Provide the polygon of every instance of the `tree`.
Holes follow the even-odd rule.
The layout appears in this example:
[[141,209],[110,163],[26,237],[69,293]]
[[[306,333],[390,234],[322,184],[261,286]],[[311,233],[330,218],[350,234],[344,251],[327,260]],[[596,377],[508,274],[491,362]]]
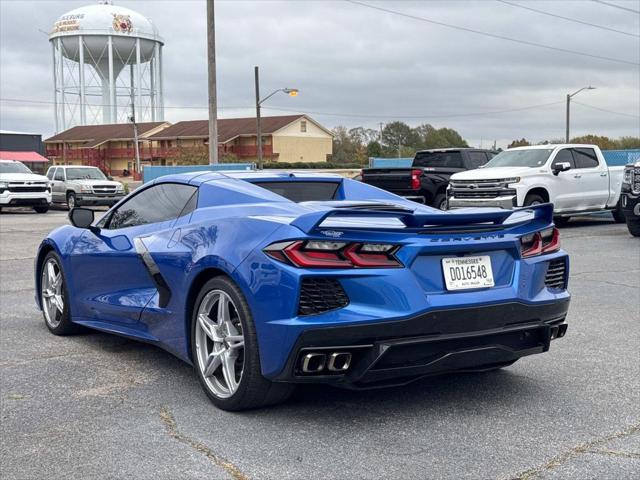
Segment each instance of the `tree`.
[[367,144],[367,157],[380,157],[382,154],[382,148],[381,144],[377,141],[372,141]]
[[626,137],[622,137],[615,142],[617,149],[640,149],[640,137],[624,136]]
[[419,138],[419,148],[426,149],[460,147],[468,147],[467,143],[456,130],[448,128],[443,128],[437,129],[429,124],[422,124],[415,128],[416,133]]
[[507,148],[511,148],[525,146],[529,146],[532,144],[524,138],[521,139],[512,141],[507,147]]
[[408,147],[415,152],[415,150],[419,148],[419,137],[415,130],[403,122],[397,121],[387,124],[384,128],[382,134],[382,142],[384,146],[384,155],[395,156],[402,155],[402,147]]
[[616,149],[616,145],[615,141],[605,136],[601,136],[590,134],[571,139],[570,143],[593,144],[597,145],[601,150],[607,150]]
[[339,126],[333,129],[334,138],[333,141],[333,146],[332,163],[351,163],[358,162],[359,155],[358,148],[358,144],[354,142],[346,127],[342,126]]

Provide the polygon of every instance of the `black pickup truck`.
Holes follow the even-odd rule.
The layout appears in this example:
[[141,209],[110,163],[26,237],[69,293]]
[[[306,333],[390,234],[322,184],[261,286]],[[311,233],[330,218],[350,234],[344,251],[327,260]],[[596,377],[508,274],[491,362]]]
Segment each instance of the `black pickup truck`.
[[446,191],[450,176],[455,173],[478,168],[483,165],[497,153],[490,150],[467,148],[449,148],[418,151],[410,168],[370,168],[362,170],[362,181],[366,183],[418,202],[441,209],[446,209]]

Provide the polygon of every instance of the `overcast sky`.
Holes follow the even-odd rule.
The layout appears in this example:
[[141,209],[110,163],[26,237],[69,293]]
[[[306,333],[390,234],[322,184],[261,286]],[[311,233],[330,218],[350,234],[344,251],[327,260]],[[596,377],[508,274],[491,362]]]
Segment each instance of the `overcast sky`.
[[[514,0],[510,3],[629,33],[624,34],[562,19],[492,0],[410,1],[361,1],[370,5],[402,13],[408,17],[340,0],[258,1],[229,0],[216,2],[218,95],[221,117],[254,115],[253,65],[260,65],[262,92],[286,86],[300,88],[299,97],[275,96],[264,105],[284,110],[265,110],[264,115],[305,112],[329,128],[339,125],[377,127],[379,122],[402,120],[412,125],[425,123],[457,129],[471,144],[488,146],[495,139],[501,147],[513,139],[525,137],[533,141],[564,137],[565,95],[589,84],[598,88],[578,95],[572,107],[572,135],[595,133],[615,137],[640,134],[640,13],[640,0],[608,0],[627,10],[592,1],[532,1]],[[6,99],[53,101],[51,52],[46,34],[60,15],[92,1],[0,1],[0,129],[50,134],[54,131],[52,105],[15,102]],[[136,10],[153,19],[164,39],[166,120],[171,121],[207,118],[205,1],[133,1],[117,0],[113,3]],[[437,25],[411,17],[419,17],[492,34],[618,60],[614,61],[531,46]],[[537,105],[547,105],[509,113],[495,113]],[[185,106],[199,106],[203,109],[179,109]]]

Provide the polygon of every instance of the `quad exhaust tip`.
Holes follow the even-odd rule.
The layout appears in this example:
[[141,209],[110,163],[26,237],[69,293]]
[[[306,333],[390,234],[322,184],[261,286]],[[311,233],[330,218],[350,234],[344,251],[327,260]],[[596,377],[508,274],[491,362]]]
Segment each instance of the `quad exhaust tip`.
[[321,372],[326,368],[329,372],[336,373],[345,373],[350,367],[352,358],[352,354],[349,352],[333,352],[328,355],[324,353],[314,352],[310,352],[302,356],[302,372],[308,374],[317,374]]

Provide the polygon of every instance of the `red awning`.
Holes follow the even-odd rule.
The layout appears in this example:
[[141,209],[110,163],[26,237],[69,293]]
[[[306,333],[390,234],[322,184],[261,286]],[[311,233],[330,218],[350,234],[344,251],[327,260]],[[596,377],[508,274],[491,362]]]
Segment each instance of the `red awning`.
[[23,162],[33,162],[31,163],[49,162],[49,160],[36,152],[32,151],[0,151],[0,160],[11,160]]

